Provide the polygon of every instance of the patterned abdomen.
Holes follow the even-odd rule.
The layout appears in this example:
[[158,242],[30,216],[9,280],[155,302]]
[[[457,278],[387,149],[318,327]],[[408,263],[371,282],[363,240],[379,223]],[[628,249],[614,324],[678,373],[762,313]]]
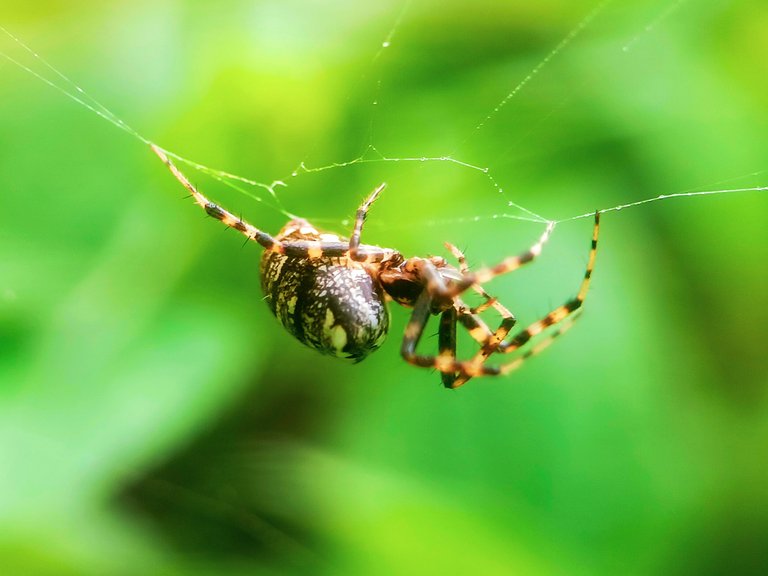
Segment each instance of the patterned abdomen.
[[268,305],[282,325],[301,342],[323,353],[359,362],[381,345],[389,328],[389,315],[381,288],[361,265],[346,258],[315,258],[289,257],[275,252],[265,251],[261,261],[261,285]]

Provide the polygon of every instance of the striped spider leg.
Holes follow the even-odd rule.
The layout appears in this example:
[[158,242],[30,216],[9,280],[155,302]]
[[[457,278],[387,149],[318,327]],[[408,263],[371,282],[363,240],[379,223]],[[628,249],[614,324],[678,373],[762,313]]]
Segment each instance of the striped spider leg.
[[[470,361],[474,364],[480,364],[495,351],[516,324],[516,319],[512,312],[499,302],[497,298],[492,296],[478,283],[470,285],[472,289],[483,298],[483,302],[477,307],[470,309],[471,314],[475,316],[492,307],[499,313],[502,319],[498,328],[492,333],[487,328],[480,336],[475,338],[482,347]],[[469,275],[469,269],[465,255],[459,248],[452,244],[446,242],[445,246],[459,262],[459,270],[463,276]],[[449,377],[443,372],[443,382],[447,387],[456,388],[467,382],[471,378],[465,374],[452,373]],[[455,336],[452,341],[448,339],[439,346],[440,354],[450,354],[455,356]],[[476,336],[479,331],[467,325],[467,321],[465,320],[461,323],[470,331],[470,335]],[[551,223],[548,227],[548,233],[551,233]],[[461,318],[470,318],[468,315]]]
[[[305,257],[311,259],[317,259],[323,257],[349,257],[352,249],[351,243],[330,235],[320,235],[318,231],[303,219],[295,219],[283,229],[303,228],[307,233],[328,237],[315,240],[283,241],[279,236],[287,236],[283,233],[274,237],[239,218],[212,202],[201,193],[197,189],[175,165],[161,148],[152,144],[151,149],[163,162],[180,183],[188,190],[195,201],[210,216],[245,235],[249,239],[255,241],[266,250],[291,257]],[[354,247],[355,255],[352,259],[362,262],[379,262],[392,256],[396,251],[365,245],[361,251],[359,244],[360,224],[356,228],[357,241]],[[386,185],[382,184],[372,193],[373,200]]]
[[[499,265],[473,273],[469,272],[463,254],[456,248],[449,245],[449,249],[458,259],[463,280],[455,283],[465,290],[471,287],[485,298],[485,303],[473,311],[493,306],[502,315],[502,321],[495,333],[487,329],[470,328],[477,318],[457,297],[453,309],[444,311],[441,317],[439,344],[440,352],[438,356],[428,356],[416,354],[416,347],[424,329],[432,303],[433,294],[427,289],[420,297],[407,328],[402,351],[407,361],[418,366],[433,367],[440,371],[446,387],[457,388],[473,377],[506,374],[520,367],[525,360],[543,351],[560,335],[567,331],[575,320],[587,295],[595,259],[599,229],[599,212],[596,212],[587,268],[577,295],[566,303],[558,307],[508,340],[506,338],[515,322],[514,316],[484,290],[481,284],[498,275],[512,271],[533,260],[540,252],[552,229],[551,223],[542,237],[532,248],[518,256],[505,259]],[[456,319],[462,322],[481,345],[481,349],[470,361],[461,361],[456,358],[455,323]],[[495,353],[506,354],[516,351],[523,351],[517,358],[498,366],[489,366],[484,363]],[[534,345],[532,338],[542,333],[546,328],[564,322],[557,331],[551,332]]]
[[[554,227],[554,223],[550,222],[539,240],[530,248],[519,255],[506,258],[495,266],[470,275],[463,253],[450,244],[446,245],[458,260],[461,267],[457,270],[441,259],[432,259],[438,270],[436,274],[427,267],[423,275],[427,272],[434,278],[427,282],[418,302],[414,303],[414,312],[407,328],[401,352],[407,362],[419,366],[437,368],[441,373],[443,384],[449,388],[454,388],[458,378],[466,376],[470,366],[468,362],[461,362],[456,359],[456,346],[455,325],[458,320],[484,349],[493,350],[503,339],[515,323],[515,317],[483,289],[480,282],[496,276],[511,272],[532,261],[540,254]],[[430,312],[434,314],[442,311],[439,334],[439,353],[437,357],[416,354],[416,347],[426,325]],[[502,313],[502,324],[496,332],[491,332],[477,314],[491,305]],[[485,303],[472,310],[462,302],[458,295],[471,287],[485,298]],[[447,298],[451,306],[437,304],[435,300],[445,302]],[[493,375],[489,371],[476,375]]]

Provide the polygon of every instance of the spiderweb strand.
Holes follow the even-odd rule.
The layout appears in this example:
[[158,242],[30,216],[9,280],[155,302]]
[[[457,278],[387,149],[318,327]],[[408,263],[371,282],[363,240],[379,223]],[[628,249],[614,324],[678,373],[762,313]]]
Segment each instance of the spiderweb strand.
[[[337,168],[343,168],[358,164],[393,162],[446,162],[483,173],[498,192],[503,195],[504,191],[491,173],[489,168],[476,165],[449,156],[431,157],[390,157],[383,155],[374,145],[369,144],[365,151],[358,157],[345,162],[338,162],[318,167],[309,167],[303,162],[290,174],[295,177],[302,173],[315,173]],[[549,224],[550,220],[515,202],[508,201],[509,206],[515,208],[529,216],[519,218]],[[369,154],[375,154],[375,157],[370,157]]]
[[612,0],[604,0],[577,24],[523,79],[504,97],[478,125],[473,129],[471,134],[459,145],[459,149],[492,119],[512,100],[558,55],[574,41],[591,23],[596,18],[614,1]]
[[374,63],[379,60],[384,51],[391,46],[393,40],[395,35],[399,29],[402,22],[412,3],[412,0],[407,0],[396,19],[394,24],[381,44],[372,61]]
[[[186,158],[163,148],[130,126],[95,98],[4,27],[0,26],[0,30],[11,39],[34,59],[39,62],[57,78],[63,85],[0,50],[0,56],[75,102],[141,142],[149,146],[155,145],[162,150],[170,157],[208,175],[227,186],[291,218],[296,216],[285,210],[275,191],[275,187],[287,185],[280,180],[275,180],[270,185],[224,171],[212,168]],[[274,200],[275,205],[268,203],[260,196],[234,182],[239,182],[266,190]]]
[[[550,221],[526,217],[514,214],[502,213],[496,213],[488,215],[482,215],[440,219],[427,219],[419,224],[430,227],[439,226],[456,225],[506,219],[544,224],[551,224],[556,225],[581,219],[594,218],[595,210],[578,215]],[[690,191],[660,195],[642,200],[597,210],[602,214],[610,212],[616,212],[635,207],[660,201],[684,197],[710,196],[728,194],[756,192],[768,192],[768,186],[749,187],[696,191]],[[388,224],[387,228],[397,228],[410,226],[407,224]],[[750,176],[760,174],[764,172],[757,172],[747,175]],[[740,179],[744,177],[730,179],[733,180]]]
[[[164,148],[143,135],[129,125],[67,76],[60,71],[8,30],[0,25],[0,30],[63,82],[64,86],[59,84],[4,52],[0,52],[0,55],[10,62],[138,140],[146,145],[155,146],[173,159],[208,175],[227,186],[245,195],[278,211],[290,219],[299,217],[286,210],[275,192],[276,187],[288,187],[284,179],[278,179],[269,184],[264,183],[201,164]],[[388,157],[380,153],[373,144],[369,144],[365,151],[357,158],[344,162],[337,162],[324,166],[309,168],[303,161],[290,175],[295,177],[302,173],[313,173],[365,163],[404,162],[447,162],[484,173],[495,189],[503,195],[503,190],[487,168],[474,165],[449,156],[437,157]],[[546,223],[550,221],[519,204],[509,201],[508,205],[515,208],[528,215],[519,219]],[[410,6],[411,0],[408,0],[393,27],[382,44],[382,48],[388,47],[402,19]],[[237,184],[238,182],[266,190],[277,205],[270,205],[260,196]],[[372,152],[376,157],[365,157]]]
[[[134,129],[1,25],[0,30],[59,79],[64,86],[0,50],[0,55],[11,63],[143,143],[156,146],[173,159],[208,175],[227,186],[291,218],[298,217],[284,209],[275,189],[279,187],[287,187],[286,179],[276,180],[268,184],[200,164],[161,147]],[[438,162],[449,163],[485,174],[491,184],[503,196],[504,191],[488,168],[465,162],[450,155],[435,157],[392,157],[382,154],[372,143],[361,155],[351,160],[317,167],[308,167],[304,161],[291,173],[290,177],[348,167],[358,164],[394,162]],[[476,128],[475,133],[489,121],[511,100],[559,53],[580,34],[613,0],[604,0],[567,35],[494,109]],[[526,215],[504,213],[442,220],[428,220],[424,225],[431,226],[442,224],[475,222],[497,219],[510,219],[545,224],[556,224],[594,217],[594,211],[557,220],[550,220],[513,201],[507,201],[508,206],[516,209]],[[749,187],[673,193],[601,209],[600,213],[624,210],[651,203],[674,198],[768,191],[768,186]],[[651,30],[687,0],[679,0],[644,29]],[[382,44],[382,48],[387,48],[410,4],[409,0],[389,34]],[[265,199],[239,184],[260,188],[268,192],[275,204],[267,203]],[[624,47],[629,47],[636,41],[636,37]]]
[[27,72],[49,86],[53,88],[122,130],[146,144],[151,144],[151,142],[116,116],[109,110],[89,95],[80,87],[59,71],[5,28],[0,26],[0,30],[7,35],[31,55],[52,71],[61,79],[71,86],[75,92],[66,89],[4,52],[0,52],[0,56]]
[[[751,192],[764,192],[768,191],[768,186],[713,190],[686,192],[667,194],[663,194],[655,197],[616,206],[598,210],[601,214],[606,212],[619,211],[629,208],[664,200],[675,198],[716,195]],[[555,220],[557,224],[590,217],[594,217],[594,211],[566,218],[559,220]]]
[[681,7],[688,0],[678,0],[670,5],[660,14],[653,20],[643,28],[641,32],[637,34],[628,42],[622,47],[623,52],[627,52],[633,48],[636,43],[640,40],[643,35],[653,32],[659,25],[662,22]]

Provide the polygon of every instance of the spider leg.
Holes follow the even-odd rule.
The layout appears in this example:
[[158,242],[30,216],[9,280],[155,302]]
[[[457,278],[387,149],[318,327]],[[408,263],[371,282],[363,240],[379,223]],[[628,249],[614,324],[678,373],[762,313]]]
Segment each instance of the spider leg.
[[[471,288],[485,299],[484,303],[469,311],[475,316],[490,307],[494,307],[502,317],[502,321],[496,331],[492,334],[488,331],[488,336],[484,339],[475,339],[483,346],[469,362],[475,365],[482,364],[485,359],[493,353],[515,325],[516,319],[513,314],[494,297],[490,296],[480,284],[472,284]],[[465,254],[453,244],[445,243],[446,246],[459,263],[459,270],[464,275],[470,273]],[[471,377],[465,374],[458,378],[453,387],[457,387],[468,381]],[[468,330],[472,333],[471,327],[464,323]]]
[[267,250],[283,253],[283,243],[266,233],[230,213],[209,200],[195,188],[182,172],[176,167],[161,148],[152,143],[151,147],[153,151],[163,162],[180,183],[189,191],[197,204],[203,208],[208,215],[221,221],[226,225],[239,231],[249,239],[257,242]]
[[[457,312],[455,306],[441,313],[438,336],[439,357],[448,357],[452,359],[456,359],[456,343],[457,345],[456,332]],[[441,379],[444,386],[448,388],[452,386],[458,375],[454,370],[450,372],[441,372]]]
[[451,298],[451,308],[446,307],[441,317],[441,327],[439,341],[439,345],[441,352],[438,356],[416,354],[416,349],[425,329],[436,298],[440,299],[449,298],[448,290],[440,274],[432,263],[428,261],[420,261],[420,275],[425,281],[425,286],[415,303],[410,319],[406,326],[400,354],[407,362],[420,367],[434,367],[442,373],[451,373],[456,372],[455,349],[455,324],[456,320],[455,299]]
[[[322,258],[341,258],[349,255],[349,244],[345,241],[307,240],[283,240],[281,252],[290,257],[303,257],[311,259]],[[391,257],[396,251],[371,245],[361,245],[357,254],[364,256],[358,261],[367,263],[380,262]]]
[[[470,312],[460,299],[454,297],[452,306],[441,313],[439,336],[439,352],[438,356],[417,354],[416,349],[426,327],[435,300],[447,297],[449,292],[436,268],[429,261],[422,261],[421,275],[426,281],[425,288],[417,299],[410,319],[406,327],[401,350],[402,357],[409,363],[421,367],[432,367],[441,372],[443,384],[452,389],[457,378],[462,378],[466,375],[465,368],[469,363],[456,360],[456,325],[457,319],[467,329],[472,337],[484,346],[495,336],[480,318]],[[472,375],[489,374],[497,374],[499,370],[495,367],[478,366]]]
[[[305,257],[310,259],[324,257],[342,257],[347,255],[350,249],[349,243],[345,242],[321,241],[281,241],[260,230],[210,201],[201,193],[197,189],[173,163],[163,150],[152,144],[152,149],[184,187],[190,192],[196,203],[204,209],[207,214],[221,221],[226,225],[241,232],[250,240],[254,240],[268,250],[280,253],[290,257]],[[361,261],[374,262],[379,262],[391,256],[394,251],[374,246],[364,245],[358,247],[358,256]],[[369,198],[368,205],[375,200],[375,196],[383,189],[383,184]]]
[[[477,353],[475,357],[465,365],[465,370],[468,375],[482,370],[485,361],[495,352],[507,354],[520,349],[528,343],[535,336],[541,333],[547,328],[561,322],[566,321],[558,330],[551,332],[548,336],[513,360],[498,367],[499,374],[506,374],[519,368],[525,360],[539,353],[551,345],[554,339],[566,332],[580,315],[580,311],[589,289],[592,272],[594,268],[599,230],[599,221],[600,213],[596,212],[587,267],[577,295],[566,303],[554,309],[543,318],[533,323],[517,334],[509,341],[501,342],[494,347],[485,347]],[[459,377],[453,384],[454,388],[460,386],[470,378]]]
[[459,300],[455,307],[458,314],[458,320],[467,331],[472,338],[482,346],[486,346],[490,342],[494,335],[491,331],[486,323],[471,309],[467,307]]
[[362,230],[368,211],[372,205],[386,186],[386,183],[382,183],[375,189],[368,196],[361,204],[356,213],[354,229],[349,241],[349,257],[353,260],[363,262],[369,259],[364,253],[359,252],[360,240]]
[[569,330],[580,316],[581,311],[577,311],[566,319],[558,329],[552,332],[544,339],[510,362],[501,366],[499,370],[495,372],[486,372],[476,365],[468,366],[459,375],[449,387],[455,389],[463,385],[473,377],[469,373],[480,375],[494,375],[507,374],[517,369],[528,359],[541,353],[552,344],[555,339]]
[[[514,325],[516,320],[513,314],[494,297],[487,293],[481,285],[475,283],[470,286],[475,292],[485,299],[484,303],[469,310],[473,314],[479,314],[491,307],[495,308],[509,326],[510,330]],[[459,262],[459,270],[463,276],[469,275],[469,269],[465,255],[459,248],[450,243],[446,242],[445,246]],[[500,338],[503,339],[506,334]]]
[[[441,331],[445,330],[440,337],[440,352],[437,356],[417,354],[416,349],[426,327],[433,302],[433,297],[429,290],[425,289],[417,300],[406,328],[401,349],[401,354],[405,361],[415,366],[433,368],[441,372],[444,385],[451,388],[456,388],[456,379],[475,376],[486,375],[499,375],[499,367],[482,365],[474,367],[467,362],[458,361],[455,356],[455,328],[450,328],[446,326],[450,321],[453,325],[452,313],[444,313],[441,317]],[[457,311],[457,317],[462,317]]]
[[[425,287],[415,304],[412,315],[406,327],[401,352],[404,359],[415,366],[432,367],[441,372],[444,384],[451,388],[457,388],[476,376],[507,374],[518,368],[529,358],[545,350],[559,336],[567,331],[573,324],[579,313],[588,292],[596,255],[599,227],[600,213],[596,211],[588,263],[585,274],[576,297],[556,308],[540,320],[532,324],[508,341],[494,339],[500,334],[508,332],[514,317],[504,318],[500,327],[471,361],[458,361],[455,356],[455,328],[447,325],[452,322],[452,314],[441,318],[440,352],[438,356],[418,355],[415,350],[427,324],[434,300],[451,296],[451,290],[446,287],[439,274],[429,262],[425,262],[421,271],[422,277],[426,280]],[[535,336],[542,333],[545,328],[564,322],[559,328],[512,360],[499,366],[489,366],[484,363],[494,352],[507,353],[522,349]],[[530,255],[529,261],[537,254],[551,229],[551,224],[538,244],[529,250]],[[472,275],[468,275],[466,289],[473,285]],[[457,318],[467,317],[474,318],[471,313],[463,315],[457,310]],[[461,301],[454,296],[454,306],[461,306]],[[519,258],[524,265],[525,253]],[[470,321],[461,321],[466,326]]]
[[416,354],[416,348],[422,336],[428,321],[432,302],[432,298],[428,291],[425,289],[418,298],[414,306],[411,316],[405,329],[403,341],[401,347],[401,354],[405,361],[411,364],[422,367],[429,367],[436,366],[436,357],[430,356],[425,356]]
[[464,280],[455,283],[452,288],[453,293],[457,294],[466,290],[474,284],[483,284],[495,277],[504,274],[514,271],[531,262],[541,254],[543,247],[548,240],[555,226],[555,221],[549,221],[544,232],[536,243],[527,250],[516,256],[507,257],[495,266],[484,268],[473,273],[466,273]]
[[[495,332],[491,331],[488,326],[480,317],[476,309],[467,308],[457,297],[456,308],[458,315],[458,320],[476,342],[481,346],[481,350],[494,351],[506,336],[516,321],[514,317],[506,308],[500,305],[496,306],[495,298],[490,301],[494,306],[502,310],[502,322]],[[462,370],[455,373],[450,382],[443,381],[446,387],[453,388],[460,386],[472,377]],[[452,359],[456,361],[455,345]]]
[[[471,309],[472,314],[478,314],[495,305],[497,300],[489,294],[478,284],[472,284],[471,288],[482,297],[486,300],[478,306]],[[469,269],[465,255],[458,247],[445,241],[444,245],[452,254],[457,260],[459,264],[459,270],[462,275],[466,275],[469,273]]]
[[[543,332],[547,328],[563,321],[561,327],[511,361],[496,367],[496,374],[507,374],[519,368],[526,360],[548,348],[556,338],[568,331],[579,316],[588,291],[597,252],[597,240],[600,229],[600,213],[596,211],[587,268],[576,296],[561,306],[557,307],[544,317],[517,334],[508,342],[493,339],[478,352],[472,360],[464,363],[459,376],[450,387],[455,388],[464,385],[473,375],[492,374],[484,364],[494,352],[507,354],[521,349],[535,336]],[[502,324],[496,332],[495,337],[504,333],[503,339],[510,330],[502,319]]]
[[[454,362],[454,366],[461,368],[451,372],[441,371],[443,384],[448,388],[455,388],[467,382],[472,377],[463,369],[468,363],[457,361],[456,355],[456,321],[458,320],[468,332],[472,338],[480,344],[482,350],[495,350],[511,328],[511,324],[502,334],[500,329],[493,333],[475,312],[458,301],[456,306],[451,311],[456,312],[448,317],[449,311],[444,312],[441,317],[440,332],[440,355],[442,363],[447,358]],[[452,318],[452,324],[448,325],[448,318]],[[502,323],[502,327],[506,326],[507,318]],[[512,323],[514,323],[514,318],[510,316]],[[453,331],[449,337],[448,330]],[[448,345],[452,338],[452,344]]]
[[569,301],[553,310],[540,320],[530,325],[524,330],[507,342],[503,342],[499,347],[500,352],[509,353],[519,348],[525,344],[533,337],[539,334],[547,328],[560,322],[581,308],[588,292],[595,261],[599,231],[599,221],[600,213],[596,211],[595,216],[592,238],[587,267],[577,295]]
[[451,387],[456,388],[462,385],[471,379],[471,374],[477,375],[477,369],[497,350],[516,323],[516,319],[509,310],[498,302],[494,302],[494,308],[500,311],[502,318],[500,325],[495,332],[490,332],[486,325],[485,331],[486,333],[485,338],[476,338],[472,330],[466,321],[461,322],[468,329],[470,333],[481,346],[480,349],[471,360],[463,362],[461,372]]
[[508,374],[517,369],[528,359],[542,352],[552,344],[556,338],[567,332],[581,315],[581,311],[579,310],[570,315],[563,322],[558,329],[551,332],[543,339],[533,346],[528,349],[522,354],[509,362],[500,366],[499,374]]

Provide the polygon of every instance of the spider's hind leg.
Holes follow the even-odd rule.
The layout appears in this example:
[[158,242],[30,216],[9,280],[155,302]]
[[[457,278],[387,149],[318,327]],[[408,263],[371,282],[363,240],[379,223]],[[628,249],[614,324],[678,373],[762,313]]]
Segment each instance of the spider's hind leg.
[[159,147],[152,144],[151,149],[169,169],[174,176],[190,193],[198,205],[203,208],[208,215],[239,231],[249,239],[257,242],[266,249],[275,252],[283,253],[283,244],[277,239],[246,222],[206,198],[173,163],[165,152]]

